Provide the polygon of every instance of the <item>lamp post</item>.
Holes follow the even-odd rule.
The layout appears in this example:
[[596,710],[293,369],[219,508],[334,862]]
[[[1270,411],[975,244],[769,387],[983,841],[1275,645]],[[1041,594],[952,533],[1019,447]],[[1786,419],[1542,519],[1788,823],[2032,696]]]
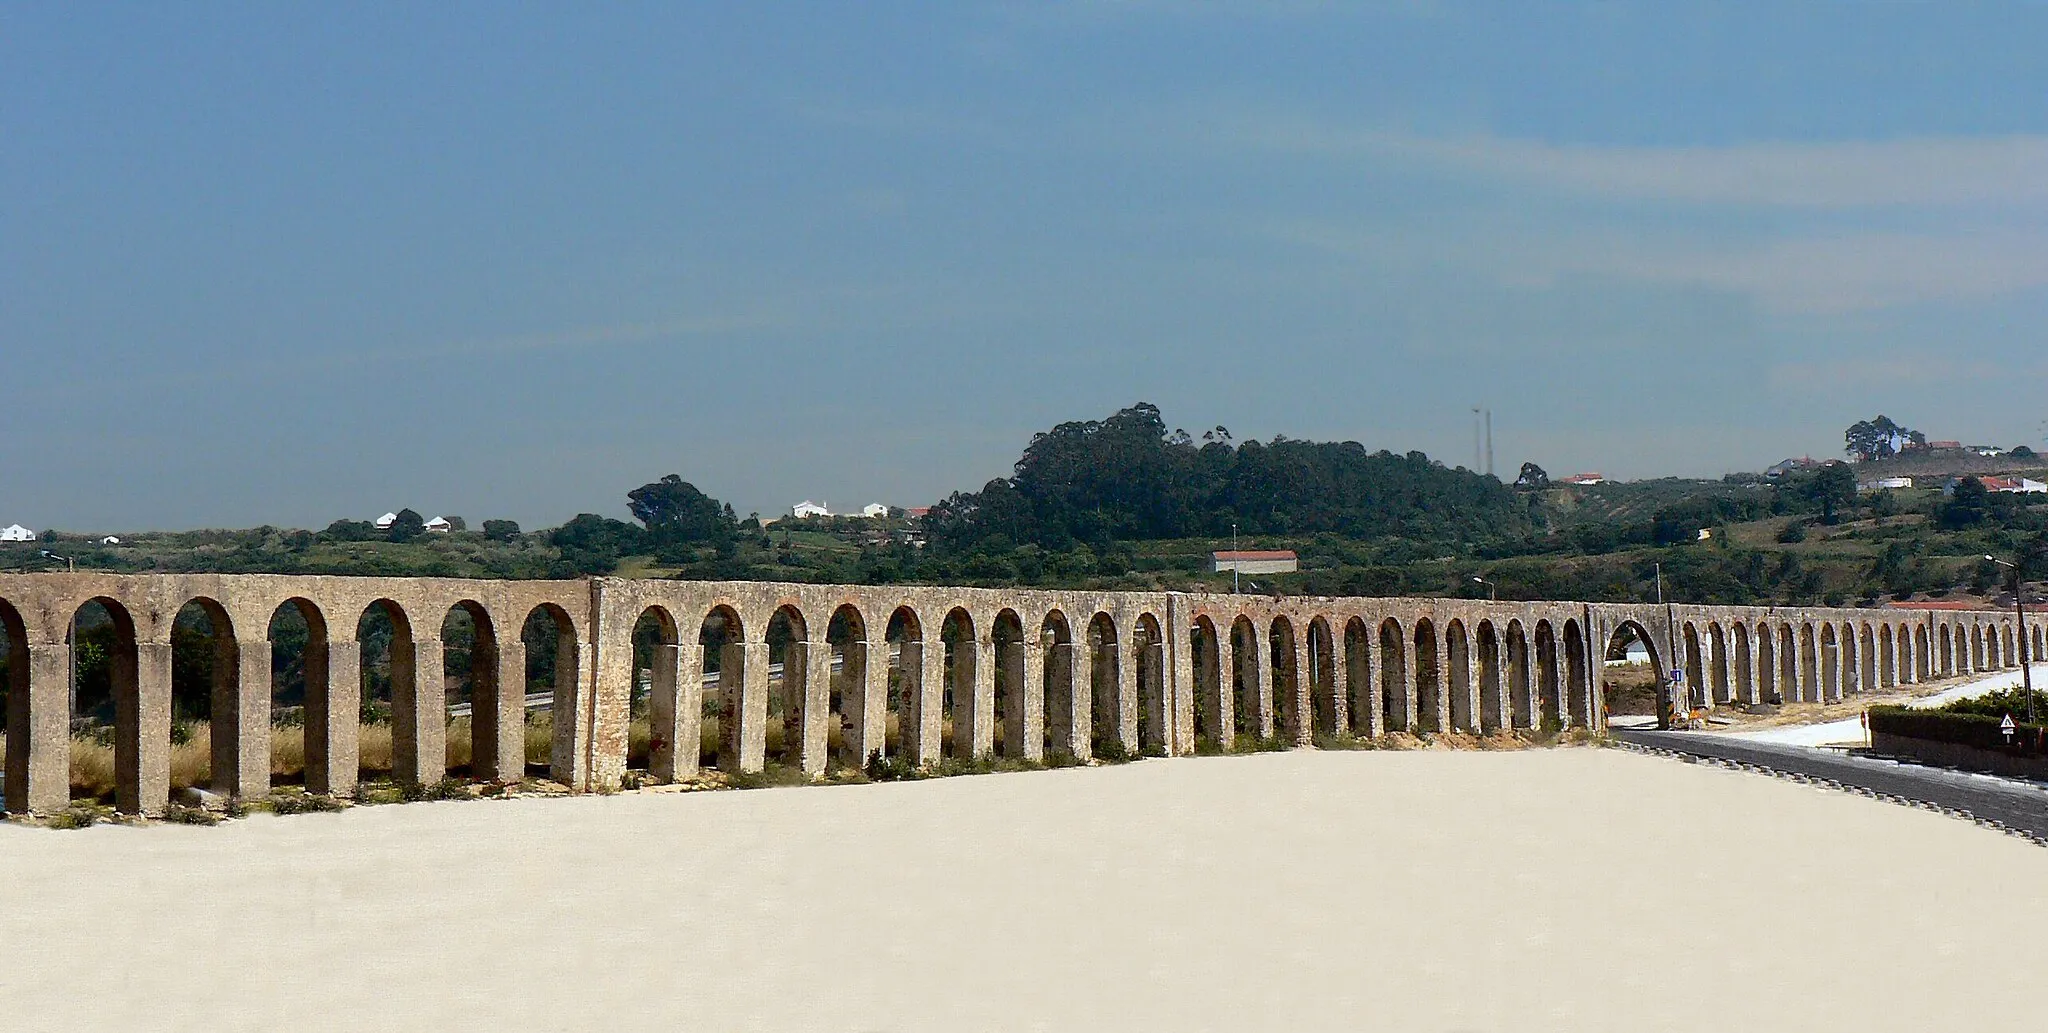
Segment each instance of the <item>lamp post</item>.
[[2023,599],[2023,571],[2019,564],[1997,559],[1989,554],[1983,558],[1998,565],[2012,569],[2019,642],[2018,652],[2022,675],[2023,692],[2026,702],[2027,719],[2030,724],[2036,721],[2034,697],[2031,681],[2031,667],[2030,646]]
[[1480,584],[1486,587],[1489,601],[1497,601],[1497,584],[1479,576],[1473,576],[1471,580],[1475,583]]

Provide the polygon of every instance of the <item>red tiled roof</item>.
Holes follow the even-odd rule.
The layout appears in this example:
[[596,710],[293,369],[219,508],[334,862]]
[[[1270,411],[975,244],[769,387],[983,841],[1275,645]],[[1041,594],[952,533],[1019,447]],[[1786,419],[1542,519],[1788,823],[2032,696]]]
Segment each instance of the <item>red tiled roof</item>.
[[1213,558],[1217,560],[1293,560],[1298,558],[1293,550],[1260,551],[1234,551],[1224,550],[1213,552]]

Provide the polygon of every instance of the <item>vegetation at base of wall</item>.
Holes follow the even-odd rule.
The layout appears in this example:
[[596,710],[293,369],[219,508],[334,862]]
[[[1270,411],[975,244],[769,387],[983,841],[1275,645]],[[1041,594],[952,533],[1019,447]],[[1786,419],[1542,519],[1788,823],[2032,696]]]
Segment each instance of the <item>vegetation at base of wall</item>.
[[268,802],[269,809],[275,814],[284,815],[307,813],[337,812],[344,809],[346,804],[327,795],[282,790],[272,792]]
[[[2001,727],[2005,711],[1997,714],[1950,711],[1946,708],[1925,710],[1886,705],[1871,707],[1868,712],[1870,732],[1960,745],[2019,756],[2039,757],[2048,755],[2048,727],[2016,720],[2015,733],[2009,746]],[[2017,714],[2025,713],[2022,704]]]

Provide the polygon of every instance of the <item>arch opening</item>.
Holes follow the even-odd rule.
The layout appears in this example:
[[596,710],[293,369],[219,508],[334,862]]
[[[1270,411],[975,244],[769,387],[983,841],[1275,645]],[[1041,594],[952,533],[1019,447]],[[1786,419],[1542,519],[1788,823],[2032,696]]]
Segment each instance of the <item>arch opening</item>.
[[1388,618],[1381,622],[1378,631],[1381,662],[1381,678],[1382,720],[1387,731],[1415,731],[1411,701],[1411,683],[1408,670],[1406,639],[1400,623],[1395,618]]
[[741,712],[745,700],[744,685],[747,663],[745,629],[735,609],[721,604],[708,612],[698,626],[702,668],[697,677],[706,687],[702,694],[700,725],[700,766],[732,774],[743,772],[743,720]]

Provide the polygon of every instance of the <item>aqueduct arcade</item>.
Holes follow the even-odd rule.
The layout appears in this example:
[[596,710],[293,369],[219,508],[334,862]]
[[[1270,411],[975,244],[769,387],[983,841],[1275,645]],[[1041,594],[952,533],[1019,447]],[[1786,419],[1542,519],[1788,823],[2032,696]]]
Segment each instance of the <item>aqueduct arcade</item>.
[[[428,784],[447,774],[448,689],[442,628],[465,620],[472,778],[512,783],[527,774],[528,645],[535,626],[553,648],[548,774],[577,792],[618,785],[629,767],[629,725],[645,716],[647,778],[687,780],[706,763],[734,772],[760,771],[773,758],[813,774],[887,753],[916,764],[993,755],[1193,754],[1202,741],[1227,750],[1258,739],[1305,747],[1323,735],[1599,727],[1599,666],[1616,640],[1641,640],[1660,671],[1678,667],[1696,692],[1717,702],[1824,701],[1929,679],[2013,666],[2044,649],[2043,632],[1995,612],[1510,602],[628,580],[516,581],[267,575],[0,574],[7,684],[5,794],[9,808],[45,814],[68,806],[74,620],[95,605],[110,619],[116,806],[127,812],[159,814],[168,806],[174,620],[196,605],[211,636],[211,787],[226,794],[258,797],[271,789],[272,629],[280,614],[302,623],[306,790],[346,796],[357,787],[365,645],[359,630],[375,617],[388,670],[393,779]],[[718,721],[715,746],[700,751],[709,719]]]

